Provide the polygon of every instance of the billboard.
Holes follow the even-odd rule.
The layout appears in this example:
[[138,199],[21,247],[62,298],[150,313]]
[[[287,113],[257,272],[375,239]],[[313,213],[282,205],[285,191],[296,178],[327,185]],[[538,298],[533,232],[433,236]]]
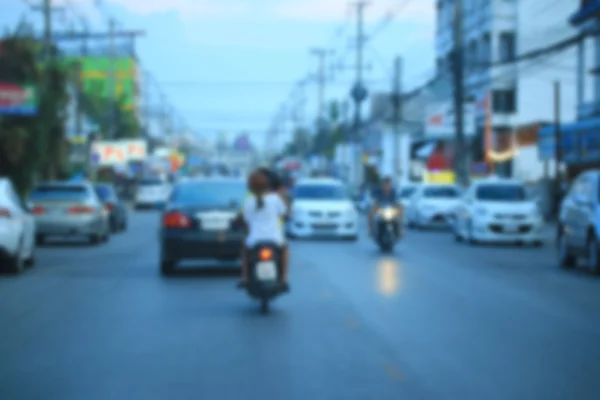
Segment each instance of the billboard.
[[14,83],[0,82],[0,115],[33,115],[37,114],[38,106],[38,92],[37,87],[31,84],[18,84]]
[[[426,138],[438,139],[455,138],[455,117],[453,102],[439,102],[426,105],[425,111],[425,131],[424,133]],[[463,120],[464,132],[466,136],[475,136],[475,105],[470,103],[463,104]]]
[[142,161],[146,159],[147,155],[147,144],[145,140],[120,140],[116,141],[97,141],[92,144],[91,151],[91,162],[97,166],[109,166],[122,165],[134,161]]
[[108,57],[92,56],[87,57],[65,58],[66,63],[74,66],[76,63],[80,63],[82,82],[82,90],[85,95],[107,98],[111,98],[110,77],[111,67],[114,68],[116,91],[117,96],[121,97],[124,101],[123,108],[126,111],[137,111],[138,89],[138,77],[136,63],[135,59],[130,57],[117,57],[112,60]]

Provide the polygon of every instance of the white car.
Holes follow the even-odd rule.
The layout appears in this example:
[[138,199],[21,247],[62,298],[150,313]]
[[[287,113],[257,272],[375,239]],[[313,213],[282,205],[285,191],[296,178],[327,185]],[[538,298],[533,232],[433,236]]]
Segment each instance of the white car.
[[30,213],[27,206],[21,201],[14,188],[10,180],[6,178],[0,178],[0,256],[2,260],[1,265],[8,268],[9,272],[20,273],[25,266],[33,265],[35,258],[35,245],[36,227],[34,218]]
[[406,208],[410,204],[410,200],[412,196],[416,193],[418,188],[419,188],[419,185],[415,184],[409,184],[405,185],[402,185],[398,191],[398,196],[402,205]]
[[134,201],[135,208],[156,207],[160,207],[167,203],[167,201],[171,193],[172,185],[167,181],[159,179],[143,179],[139,182]]
[[490,178],[473,183],[465,194],[457,211],[454,229],[454,234],[457,241],[467,240],[472,243],[485,242],[508,243],[524,243],[540,246],[543,242],[544,221],[536,201],[528,196],[525,185],[518,180]]
[[406,223],[409,227],[426,228],[432,228],[447,227],[453,225],[454,216],[456,209],[460,202],[462,191],[458,186],[450,184],[424,184],[419,186],[411,196],[405,209],[405,219]]
[[315,179],[307,179],[298,181],[292,192],[292,204],[291,217],[286,226],[288,236],[302,238],[322,236],[338,237],[355,241],[358,237],[359,223],[358,213],[346,186],[339,180],[327,178],[317,178]]

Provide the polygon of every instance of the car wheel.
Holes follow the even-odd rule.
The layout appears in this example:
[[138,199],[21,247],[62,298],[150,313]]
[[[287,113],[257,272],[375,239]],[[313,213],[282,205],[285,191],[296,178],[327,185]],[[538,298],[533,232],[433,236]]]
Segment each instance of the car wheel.
[[574,267],[576,262],[576,258],[570,253],[565,235],[563,234],[559,234],[557,247],[558,255],[559,266],[562,268],[570,268]]
[[161,274],[165,276],[171,275],[174,273],[176,264],[174,261],[167,260],[163,260],[161,261],[160,270]]
[[21,241],[15,255],[9,256],[8,260],[6,265],[8,272],[16,275],[20,274],[24,270],[25,264],[22,254],[22,239]]
[[99,244],[102,240],[102,236],[98,234],[91,234],[88,239],[91,245],[95,245]]
[[467,227],[467,240],[469,244],[473,245],[477,245],[478,243],[474,236],[473,227],[472,221],[469,221]]
[[36,245],[32,246],[31,253],[28,258],[26,258],[25,262],[25,266],[27,267],[31,267],[35,265],[36,261],[35,252],[35,246]]
[[35,240],[37,245],[44,245],[46,241],[46,237],[45,236],[41,234],[37,234]]
[[586,254],[588,263],[588,267],[591,273],[595,275],[600,275],[600,259],[599,254],[598,241],[595,235],[591,234],[586,247]]

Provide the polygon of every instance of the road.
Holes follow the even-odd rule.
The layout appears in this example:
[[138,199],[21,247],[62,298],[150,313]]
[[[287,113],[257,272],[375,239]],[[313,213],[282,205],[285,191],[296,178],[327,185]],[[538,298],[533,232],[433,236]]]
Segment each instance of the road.
[[67,245],[45,247],[38,250],[38,265],[19,277],[0,276],[0,398],[9,400],[229,399],[402,399],[512,399],[597,399],[600,395],[600,283],[582,271],[566,272],[556,268],[551,248],[472,247],[455,243],[447,232],[411,232],[393,256],[382,256],[366,238],[356,243],[303,241],[292,243],[292,292],[275,303],[272,314],[264,317],[242,291],[235,291],[236,275],[207,273],[199,268],[170,278],[159,277],[155,244],[159,216],[153,212],[132,213],[129,231],[98,247]]

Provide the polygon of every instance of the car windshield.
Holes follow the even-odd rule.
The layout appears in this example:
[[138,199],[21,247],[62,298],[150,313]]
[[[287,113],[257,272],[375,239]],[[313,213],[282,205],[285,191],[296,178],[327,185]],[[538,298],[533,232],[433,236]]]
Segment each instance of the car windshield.
[[179,206],[183,206],[229,208],[241,207],[248,194],[247,186],[242,182],[185,182],[177,185],[174,190],[171,198],[171,202]]
[[300,185],[295,188],[293,198],[299,200],[343,200],[349,198],[349,193],[343,186],[335,185]]
[[158,179],[144,179],[139,182],[140,187],[141,186],[150,186],[163,185],[164,183],[162,180]]
[[455,198],[459,197],[460,193],[456,187],[450,186],[438,186],[434,187],[428,187],[424,189],[423,196],[427,198]]
[[47,200],[80,200],[85,199],[88,195],[88,193],[85,186],[49,185],[43,185],[35,188],[30,194],[30,200],[34,201]]
[[520,185],[479,185],[476,190],[476,199],[483,201],[490,201],[513,202],[518,202],[527,200],[527,194],[525,188]]
[[407,198],[411,196],[416,191],[416,187],[408,187],[400,190],[399,195],[400,198]]
[[95,191],[99,198],[103,201],[113,200],[116,198],[116,194],[114,189],[112,186],[106,185],[98,185],[96,186],[95,187]]

